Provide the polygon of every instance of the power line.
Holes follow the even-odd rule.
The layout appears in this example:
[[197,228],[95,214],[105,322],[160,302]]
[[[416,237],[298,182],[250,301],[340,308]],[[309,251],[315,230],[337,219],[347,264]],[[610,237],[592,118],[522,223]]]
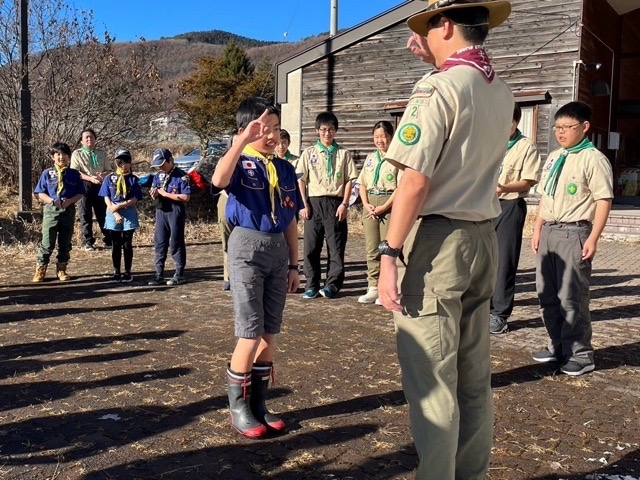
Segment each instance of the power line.
[[[289,31],[293,22],[299,6],[301,0],[297,0],[297,2],[290,20],[288,25],[283,34],[283,38],[286,40]],[[271,73],[275,80],[275,66],[278,59],[284,46],[284,40],[276,52],[276,54],[273,59],[272,64],[272,69]],[[269,80],[269,77],[267,77],[261,91],[261,96],[263,96]]]

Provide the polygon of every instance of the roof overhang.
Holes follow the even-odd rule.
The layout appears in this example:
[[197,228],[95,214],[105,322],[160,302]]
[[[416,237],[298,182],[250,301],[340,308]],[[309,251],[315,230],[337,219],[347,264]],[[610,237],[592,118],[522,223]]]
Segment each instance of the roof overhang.
[[610,5],[619,15],[623,15],[632,11],[636,9],[640,8],[640,3],[636,0],[606,0]]
[[348,47],[392,26],[407,20],[411,16],[427,8],[425,2],[421,0],[408,0],[400,5],[349,29],[281,62],[276,65],[276,103],[287,103],[287,75],[292,72],[340,51]]

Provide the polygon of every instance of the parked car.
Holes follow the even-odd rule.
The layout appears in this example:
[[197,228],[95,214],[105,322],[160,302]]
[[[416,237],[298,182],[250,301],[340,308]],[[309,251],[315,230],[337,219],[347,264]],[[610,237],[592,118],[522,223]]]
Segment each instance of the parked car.
[[223,142],[213,142],[210,143],[204,156],[201,155],[201,149],[197,148],[189,152],[185,155],[174,159],[174,162],[177,167],[187,172],[195,168],[198,163],[204,158],[214,158],[219,159],[227,148],[227,144]]

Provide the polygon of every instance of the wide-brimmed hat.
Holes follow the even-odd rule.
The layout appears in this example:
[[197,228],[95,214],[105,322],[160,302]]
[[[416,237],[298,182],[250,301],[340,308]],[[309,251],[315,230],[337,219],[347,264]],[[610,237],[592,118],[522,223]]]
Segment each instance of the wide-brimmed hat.
[[428,0],[428,5],[424,11],[410,17],[407,22],[410,29],[419,35],[426,36],[428,32],[428,23],[431,18],[439,14],[443,14],[450,10],[474,7],[485,7],[489,12],[489,29],[493,28],[504,22],[509,16],[511,12],[511,5],[509,1],[505,0]]

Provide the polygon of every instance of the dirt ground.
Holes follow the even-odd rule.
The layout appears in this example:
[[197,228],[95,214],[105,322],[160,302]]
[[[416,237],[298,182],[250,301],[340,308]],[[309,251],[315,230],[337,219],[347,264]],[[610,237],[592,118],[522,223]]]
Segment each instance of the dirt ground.
[[[229,428],[224,369],[234,345],[231,296],[222,290],[221,245],[216,241],[188,245],[188,283],[177,287],[150,287],[145,284],[151,274],[153,253],[150,244],[136,247],[133,284],[109,284],[110,252],[73,251],[69,270],[75,279],[63,285],[49,273],[45,284],[30,284],[35,258],[28,253],[0,254],[0,478],[5,479],[318,479],[412,479],[417,460],[408,425],[407,406],[401,389],[392,322],[382,307],[357,304],[356,299],[366,288],[363,239],[356,235],[349,240],[347,282],[338,299],[303,301],[298,294],[290,298],[278,346],[275,387],[270,391],[270,407],[287,421],[288,433],[258,441],[243,438]],[[493,453],[488,479],[635,479],[640,477],[638,413],[640,350],[640,257],[637,245],[602,242],[594,273],[592,300],[597,371],[574,379],[530,360],[530,351],[544,345],[546,336],[536,309],[533,260],[524,243],[512,331],[492,339],[493,382],[496,413]]]

